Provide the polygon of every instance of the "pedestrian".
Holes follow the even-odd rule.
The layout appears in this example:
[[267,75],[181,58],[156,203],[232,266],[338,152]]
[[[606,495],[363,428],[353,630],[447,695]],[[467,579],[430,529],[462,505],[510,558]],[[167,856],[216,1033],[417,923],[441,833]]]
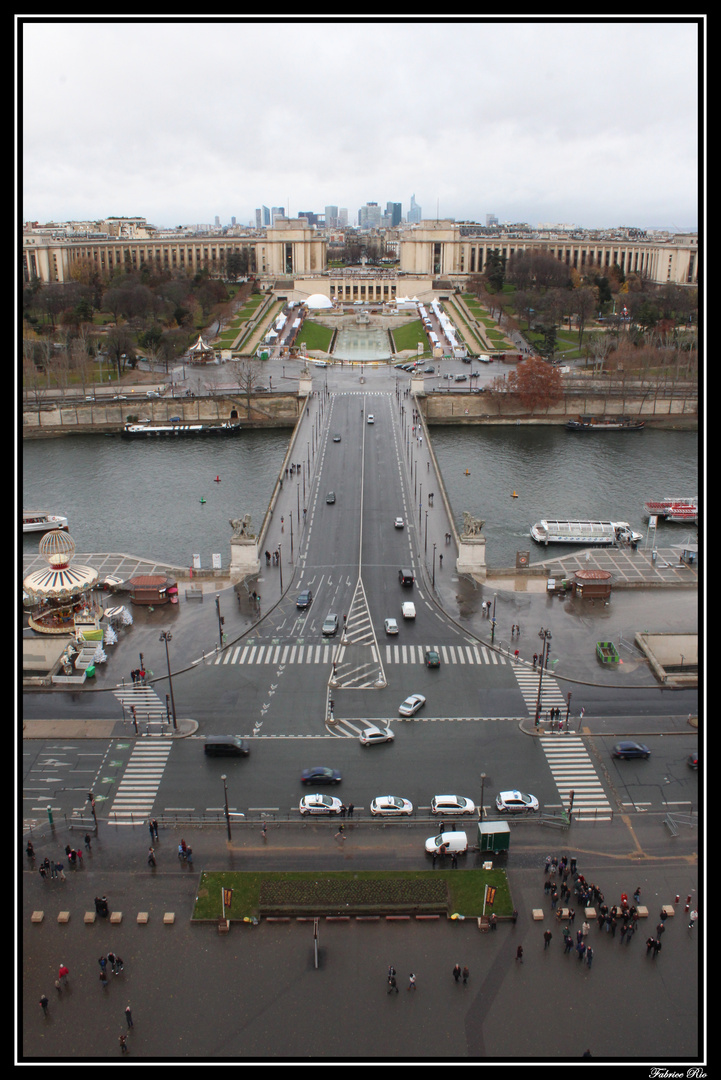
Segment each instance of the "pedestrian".
[[98,960],[99,965],[101,969],[101,971],[105,971],[107,962],[106,956],[101,956]]
[[453,969],[452,973],[455,980],[458,983],[462,973],[460,965],[456,964]]
[[584,921],[582,925],[582,933],[583,937],[587,936],[590,930],[590,926],[588,922]]
[[653,949],[653,959],[655,960],[659,951],[661,950],[662,946],[660,940],[654,938]]
[[154,838],[154,833],[153,820],[149,818],[148,824],[148,826],[151,842]]
[[124,968],[124,964],[122,960],[119,956],[116,956],[115,961],[115,966],[114,973],[117,975],[121,973]]
[[453,869],[457,869],[457,856],[455,852],[452,855],[451,864],[451,868]]
[[409,990],[416,990],[416,975],[410,972],[409,979],[409,984],[407,988]]
[[545,861],[544,874],[548,874],[550,870],[551,866],[551,856],[547,856]]
[[56,865],[56,869],[61,880],[65,881],[66,879],[64,872],[64,864],[57,862]]
[[551,900],[552,910],[555,910],[558,900],[558,893],[554,887],[554,889],[551,896]]
[[193,862],[193,855],[192,848],[188,847],[186,853],[186,860],[188,864],[192,866]]
[[577,868],[577,861],[575,857],[572,857],[570,861],[570,871],[572,875],[576,876]]
[[151,846],[148,851],[148,856],[147,860],[148,864],[152,866],[156,866],[156,861],[153,847]]
[[340,809],[340,814],[341,818],[345,818],[347,811],[347,807],[346,805],[342,803]]
[[576,946],[579,961],[583,961],[584,955],[586,948],[585,944],[583,940],[580,940]]
[[59,968],[58,977],[60,982],[63,987],[66,987],[68,983],[69,970],[62,962]]
[[694,910],[690,912],[689,918],[688,929],[692,930],[698,918],[698,910]]
[[344,826],[340,824],[338,831],[335,835],[336,840],[340,839],[341,841],[345,841]]
[[83,863],[83,855],[81,850],[77,849],[74,853],[75,857],[77,860],[78,865],[82,867]]
[[638,887],[637,887],[633,895],[634,901],[637,905],[640,902],[640,898],[641,890],[640,886]]
[[547,949],[549,947],[552,937],[552,932],[547,928],[544,933],[544,949]]
[[48,1006],[49,1002],[47,997],[43,994],[40,999],[39,1002],[45,1016],[47,1016],[48,1010]]
[[589,968],[590,969],[592,965],[593,956],[594,956],[593,950],[591,946],[588,946],[586,950],[586,961]]
[[523,948],[520,944],[517,948],[516,957],[516,961],[523,963]]
[[519,657],[519,651],[517,648],[514,653],[514,659],[517,664]]
[[100,973],[99,979],[104,990],[107,990],[107,986],[108,984],[107,980],[107,976],[104,968]]
[[654,937],[649,937],[646,942],[647,952],[647,957],[653,948],[655,941]]
[[635,930],[633,924],[628,926],[626,937],[626,944],[628,945],[634,934]]
[[156,819],[153,819],[152,823],[152,827],[154,835],[156,842],[159,838],[158,827],[158,823]]
[[533,669],[535,670],[537,666],[538,658],[538,654],[534,653],[532,658],[533,662]]
[[267,822],[265,821],[264,820],[261,830],[262,839],[267,842]]
[[132,1028],[134,1025],[130,1006],[128,1005],[125,1009],[125,1014],[128,1028]]
[[625,921],[622,926],[621,931],[620,938],[622,944],[628,931],[628,926]]
[[84,839],[84,843],[87,850],[89,853],[91,850],[91,838],[89,833],[86,833]]
[[390,994],[395,990],[396,994],[398,991],[397,982],[394,974],[388,977],[388,988],[387,993]]
[[126,1054],[128,1053],[127,1044],[127,1034],[121,1033],[119,1037],[119,1042],[121,1053]]
[[462,973],[462,981],[464,985],[467,985],[468,980],[469,976],[469,970],[467,966],[464,966]]
[[111,969],[115,974],[116,957],[114,953],[110,952],[107,955],[107,961],[110,965]]
[[497,928],[497,917],[495,913],[493,913],[490,918],[490,927],[491,931],[495,931]]
[[348,817],[353,817],[354,808],[354,804],[350,803],[348,806]]
[[35,855],[34,848],[32,842],[28,840],[26,847],[26,853],[27,857],[31,860],[35,860]]
[[564,954],[568,954],[571,950],[573,946],[573,942],[572,938],[570,934],[566,934],[565,938],[564,949]]

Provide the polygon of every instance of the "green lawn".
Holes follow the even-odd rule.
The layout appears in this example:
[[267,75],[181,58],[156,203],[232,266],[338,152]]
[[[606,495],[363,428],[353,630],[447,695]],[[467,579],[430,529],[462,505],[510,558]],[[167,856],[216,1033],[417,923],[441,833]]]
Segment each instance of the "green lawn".
[[412,350],[415,351],[419,342],[423,345],[424,352],[430,355],[430,350],[426,333],[421,320],[413,320],[394,329],[392,333],[396,351]]
[[[315,888],[327,886],[327,893],[335,898],[327,904],[329,914],[338,908],[352,915],[354,902],[361,904],[364,913],[388,914],[402,910],[403,883],[407,884],[407,902],[412,906],[420,887],[429,881],[444,882],[449,895],[447,913],[473,917],[483,914],[484,885],[489,884],[497,889],[493,910],[499,916],[510,916],[513,908],[506,872],[500,869],[484,870],[450,870],[366,872],[301,872],[297,873],[227,872],[205,872],[201,876],[193,914],[193,919],[220,919],[222,915],[221,889],[233,889],[232,904],[226,916],[235,920],[259,918],[261,887],[267,892],[276,882],[286,887],[297,885],[297,896],[303,896],[303,883],[311,883]],[[385,882],[389,893],[391,883],[396,902],[388,904],[381,900],[369,907],[365,893],[370,887],[382,895]],[[293,914],[304,914],[312,909],[299,900]],[[312,913],[319,913],[319,905],[314,904]],[[360,886],[365,892],[360,897]]]
[[299,345],[305,342],[307,350],[316,350],[328,352],[333,335],[332,330],[308,319],[306,319],[294,344]]

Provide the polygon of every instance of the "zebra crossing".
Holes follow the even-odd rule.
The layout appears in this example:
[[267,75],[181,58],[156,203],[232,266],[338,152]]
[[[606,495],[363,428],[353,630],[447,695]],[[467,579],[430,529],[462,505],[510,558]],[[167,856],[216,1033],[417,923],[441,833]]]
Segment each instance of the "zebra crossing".
[[541,737],[540,741],[564,808],[568,811],[573,791],[573,814],[578,817],[591,816],[596,820],[611,820],[612,810],[582,738],[560,734]]
[[172,742],[157,740],[136,742],[109,811],[110,819],[128,823],[137,823],[150,815],[158,788],[172,747]]
[[124,717],[132,717],[134,712],[134,716],[138,721],[155,722],[167,722],[167,709],[165,704],[151,687],[136,683],[130,686],[122,685],[113,690],[113,694],[122,705]]
[[[511,665],[524,701],[530,715],[535,717],[538,695],[540,670],[526,665],[513,663]],[[544,670],[541,691],[540,715],[545,716],[551,708],[559,707],[565,710],[566,700],[553,676]]]
[[[333,662],[342,663],[350,646],[358,645],[366,646],[372,650],[375,667],[382,661],[389,665],[424,665],[426,649],[434,649],[440,653],[442,664],[473,665],[505,665],[513,667],[506,656],[482,645],[441,645],[435,644],[411,645],[389,644],[377,646],[373,638],[360,636],[355,628],[351,628],[349,619],[348,630],[348,642],[315,644],[273,642],[269,644],[244,643],[226,648],[209,662],[213,665],[239,664],[244,665],[329,664]],[[546,700],[545,685],[548,676],[544,675],[544,701]],[[537,689],[537,675],[534,682]]]

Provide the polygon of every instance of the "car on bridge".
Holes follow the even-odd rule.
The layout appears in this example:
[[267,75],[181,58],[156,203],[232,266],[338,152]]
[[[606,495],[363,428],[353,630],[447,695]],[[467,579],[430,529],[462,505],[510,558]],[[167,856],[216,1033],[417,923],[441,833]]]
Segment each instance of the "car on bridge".
[[330,796],[318,794],[304,796],[300,801],[299,810],[301,815],[314,814],[340,814],[342,806],[341,800]]
[[341,781],[342,777],[340,772],[329,767],[317,766],[303,770],[301,777],[301,782],[305,785],[331,784],[336,785]]
[[387,796],[379,796],[372,800],[370,807],[370,811],[373,816],[409,816],[413,811],[413,805],[409,800],[394,796],[389,795]]

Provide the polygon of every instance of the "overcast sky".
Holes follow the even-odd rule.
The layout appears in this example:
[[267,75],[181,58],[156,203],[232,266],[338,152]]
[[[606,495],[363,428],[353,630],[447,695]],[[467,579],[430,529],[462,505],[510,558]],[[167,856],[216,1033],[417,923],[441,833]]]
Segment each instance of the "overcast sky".
[[42,222],[140,215],[157,226],[253,220],[256,206],[283,206],[293,216],[306,209],[322,213],[327,203],[348,208],[351,225],[365,202],[401,202],[405,217],[414,193],[425,217],[482,220],[491,212],[501,221],[564,222],[595,228],[620,224],[642,227],[694,228],[698,225],[699,28],[691,22],[332,23],[99,22],[27,22],[19,26],[22,219]]

